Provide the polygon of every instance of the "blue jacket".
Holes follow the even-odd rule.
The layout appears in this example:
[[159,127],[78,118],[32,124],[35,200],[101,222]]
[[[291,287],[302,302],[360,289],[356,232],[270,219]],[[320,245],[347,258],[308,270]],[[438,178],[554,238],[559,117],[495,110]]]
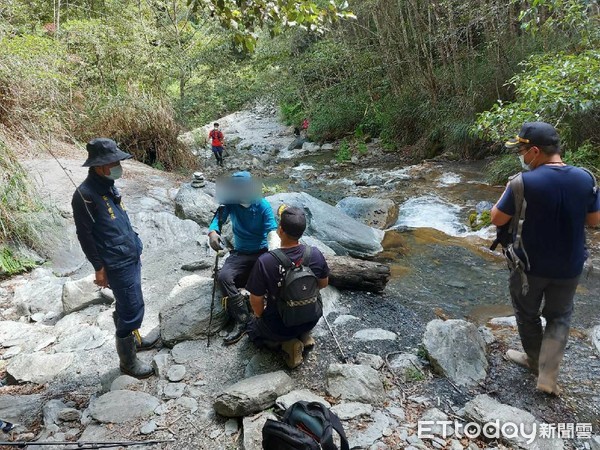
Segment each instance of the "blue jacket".
[[[237,204],[232,204],[224,205],[221,214],[221,223],[225,223],[228,217],[231,219],[234,237],[234,247],[237,252],[251,254],[267,248],[267,235],[269,232],[277,229],[277,224],[271,207],[267,200],[263,198],[260,201],[253,203],[247,208]],[[217,217],[215,217],[209,227],[209,232],[216,231],[220,234]]]
[[72,206],[78,239],[84,253],[97,271],[103,268],[110,270],[119,269],[138,261],[143,249],[142,243],[132,227],[119,193],[112,180],[100,176],[91,168],[87,178],[73,195]]

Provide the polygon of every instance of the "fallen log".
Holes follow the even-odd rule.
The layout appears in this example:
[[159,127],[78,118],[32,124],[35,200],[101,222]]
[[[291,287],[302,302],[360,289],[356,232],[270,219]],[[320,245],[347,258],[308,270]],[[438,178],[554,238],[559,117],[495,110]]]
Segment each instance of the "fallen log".
[[382,292],[390,278],[390,267],[385,264],[357,259],[347,256],[327,256],[326,260],[330,269],[329,284],[338,288],[342,289],[366,291],[378,293]]

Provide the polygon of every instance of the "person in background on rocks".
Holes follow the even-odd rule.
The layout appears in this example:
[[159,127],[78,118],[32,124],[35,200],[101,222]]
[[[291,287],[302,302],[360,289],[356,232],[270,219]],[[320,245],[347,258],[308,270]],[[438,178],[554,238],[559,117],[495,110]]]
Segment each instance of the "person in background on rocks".
[[217,164],[222,167],[223,165],[223,153],[224,137],[223,133],[219,129],[219,124],[215,122],[214,127],[209,133],[209,139],[211,140],[212,150],[215,156]]
[[309,126],[309,122],[308,118],[304,118],[302,122],[301,128],[302,130],[302,136],[306,138],[307,134]]
[[[309,350],[314,346],[315,342],[310,333],[320,319],[320,315],[312,320],[300,325],[289,327],[285,326],[278,310],[277,303],[280,296],[280,288],[282,280],[282,267],[278,259],[270,252],[261,256],[254,267],[246,287],[250,294],[250,301],[255,317],[248,326],[248,336],[258,348],[265,347],[275,350],[281,348],[284,352],[285,361],[289,368],[294,368],[302,363],[304,350]],[[281,240],[281,249],[294,264],[298,265],[304,257],[306,248],[299,240],[306,229],[306,219],[304,211],[299,207],[284,207],[280,214],[280,221],[277,232]],[[323,255],[316,247],[311,247],[308,261],[302,263],[309,267],[317,278],[318,288],[323,290],[328,284],[329,268]]]
[[236,343],[246,334],[246,325],[250,319],[250,315],[247,298],[239,291],[238,286],[243,287],[257,259],[268,250],[268,235],[277,229],[277,224],[271,206],[267,200],[252,194],[253,188],[253,181],[250,172],[243,171],[234,173],[231,177],[230,185],[235,191],[219,209],[209,227],[209,244],[213,250],[218,251],[223,249],[220,236],[221,232],[221,226],[229,219],[231,220],[234,239],[234,247],[218,274],[218,281],[224,296],[224,306],[229,315],[235,322],[234,328],[224,339],[224,345],[230,345]]
[[115,298],[115,311],[113,315],[116,328],[116,347],[120,362],[120,368],[123,373],[139,378],[146,378],[153,374],[153,368],[137,358],[136,350],[149,348],[155,345],[158,338],[148,340],[140,337],[139,331],[144,317],[144,303],[141,286],[141,255],[143,247],[142,242],[132,227],[120,194],[115,185],[115,180],[121,177],[122,173],[121,161],[133,156],[122,151],[112,139],[98,138],[87,143],[88,158],[82,166],[89,167],[88,176],[75,192],[72,199],[72,206],[78,240],[85,255],[95,269],[95,284],[102,288],[110,286]]
[[[559,395],[560,390],[557,384],[559,369],[568,337],[574,296],[587,254],[585,246],[585,226],[597,226],[600,222],[600,197],[591,174],[579,168],[567,165],[561,159],[559,136],[552,125],[542,122],[528,122],[523,125],[517,137],[508,141],[505,145],[519,156],[524,169],[529,171],[523,173],[524,195],[526,206],[521,236],[522,248],[513,249],[524,268],[520,269],[512,263],[509,285],[520,337],[525,353],[508,349],[506,358],[538,374],[537,389],[547,393]],[[509,184],[501,197],[492,209],[491,216],[492,223],[498,226],[506,225],[515,213],[514,195]],[[539,312],[544,300],[541,313],[548,323],[543,331]]]

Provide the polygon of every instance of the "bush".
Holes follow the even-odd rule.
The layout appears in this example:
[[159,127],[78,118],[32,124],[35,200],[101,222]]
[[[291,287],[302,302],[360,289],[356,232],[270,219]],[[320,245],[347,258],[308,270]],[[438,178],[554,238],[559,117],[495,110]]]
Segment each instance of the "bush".
[[92,105],[82,126],[77,134],[80,139],[87,141],[95,137],[108,137],[117,141],[122,149],[134,155],[137,160],[149,165],[167,170],[186,169],[194,169],[197,163],[194,157],[177,138],[181,130],[174,118],[174,112],[168,101],[131,88],[129,91],[110,98],[103,104],[98,106]]
[[344,139],[340,144],[339,148],[336,153],[335,157],[338,162],[343,162],[350,161],[351,159],[351,150],[349,145]]

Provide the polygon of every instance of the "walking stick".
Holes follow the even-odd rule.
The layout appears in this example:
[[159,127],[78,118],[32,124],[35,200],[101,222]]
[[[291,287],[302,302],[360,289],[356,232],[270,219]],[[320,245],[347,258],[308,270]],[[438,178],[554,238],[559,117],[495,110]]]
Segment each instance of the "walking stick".
[[210,345],[211,327],[213,316],[215,298],[217,281],[218,267],[218,261],[220,254],[218,250],[215,257],[215,262],[213,270],[213,281],[212,296],[210,310],[209,323],[207,335],[207,349]]
[[323,318],[333,338],[342,357],[342,361],[343,363],[347,363],[347,358],[344,353],[332,329],[329,323],[325,314],[323,314]]

